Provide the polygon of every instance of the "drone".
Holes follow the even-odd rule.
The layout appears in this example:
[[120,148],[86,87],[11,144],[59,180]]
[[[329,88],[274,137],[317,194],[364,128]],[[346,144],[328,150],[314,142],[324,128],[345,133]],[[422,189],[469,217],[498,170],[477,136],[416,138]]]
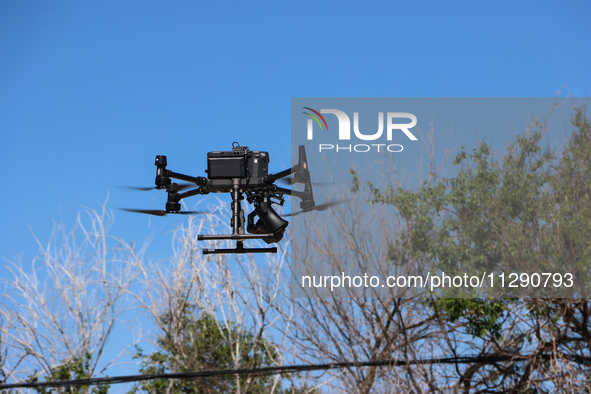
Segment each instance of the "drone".
[[[197,211],[181,211],[181,200],[193,196],[214,193],[230,193],[232,198],[232,215],[230,223],[232,234],[198,234],[198,240],[236,240],[236,247],[228,249],[202,249],[203,254],[277,253],[277,247],[255,248],[244,248],[244,241],[260,239],[269,244],[278,243],[282,239],[289,222],[284,219],[271,207],[275,204],[282,206],[285,202],[284,195],[299,198],[301,210],[284,216],[292,216],[311,211],[322,211],[339,202],[332,202],[316,206],[314,199],[311,179],[304,145],[299,146],[299,161],[292,168],[273,174],[268,175],[269,153],[264,151],[252,151],[234,141],[231,151],[215,151],[207,153],[207,177],[196,177],[177,173],[167,169],[167,157],[159,154],[155,160],[156,170],[155,187],[143,188],[134,188],[142,190],[163,189],[169,194],[164,210],[131,209],[121,208],[125,211],[162,216],[169,214],[202,214],[207,212]],[[242,205],[243,196],[254,208],[245,221]],[[303,184],[303,190],[294,190],[278,186],[274,183]],[[185,184],[173,183],[170,178],[189,182]],[[181,191],[195,186],[194,190]]]

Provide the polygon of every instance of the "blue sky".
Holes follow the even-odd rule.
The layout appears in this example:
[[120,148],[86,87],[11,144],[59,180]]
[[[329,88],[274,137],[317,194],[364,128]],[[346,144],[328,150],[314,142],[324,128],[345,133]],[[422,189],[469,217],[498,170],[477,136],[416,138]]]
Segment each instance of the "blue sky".
[[[591,3],[579,0],[560,5],[555,2],[331,2],[255,2],[121,1],[82,2],[0,1],[0,137],[4,187],[0,197],[0,257],[30,261],[38,251],[32,232],[45,243],[56,220],[71,228],[81,207],[96,208],[109,197],[107,207],[164,208],[164,193],[133,193],[115,188],[119,185],[148,186],[154,183],[156,154],[167,155],[170,170],[195,175],[205,175],[207,151],[229,149],[233,141],[271,153],[271,171],[281,170],[290,161],[290,97],[521,97],[588,96],[591,92],[591,23]],[[156,218],[116,211],[112,234],[128,241],[140,242],[152,236],[154,253],[167,254],[170,250],[169,229],[186,219],[179,217]],[[187,200],[191,209],[200,199]],[[6,275],[4,263],[0,264],[0,275]]]
[[[45,242],[55,220],[71,227],[81,207],[94,207],[109,198],[108,207],[162,208],[165,196],[154,193],[136,194],[114,188],[118,185],[152,186],[155,154],[167,154],[170,169],[194,175],[204,175],[207,151],[228,149],[233,141],[271,153],[271,171],[280,170],[289,160],[291,97],[314,96],[450,97],[455,96],[587,96],[591,91],[589,3],[581,1],[560,5],[550,2],[457,2],[451,3],[429,2],[156,2],[152,1],[74,2],[0,2],[0,145],[3,149],[4,191],[0,196],[0,256],[12,261],[19,254],[27,262],[38,252],[32,233]],[[166,230],[185,219],[177,217],[152,218],[116,211],[113,235],[138,243],[148,236],[166,241],[163,251],[169,246]],[[187,200],[191,208],[199,199]]]

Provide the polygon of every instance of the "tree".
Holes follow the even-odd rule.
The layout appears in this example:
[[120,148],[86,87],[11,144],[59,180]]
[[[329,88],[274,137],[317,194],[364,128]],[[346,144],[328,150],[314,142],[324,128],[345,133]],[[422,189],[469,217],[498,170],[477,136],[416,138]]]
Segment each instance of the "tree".
[[[134,294],[142,309],[155,325],[154,340],[155,352],[148,355],[141,353],[140,358],[144,360],[143,370],[190,371],[200,371],[208,369],[256,369],[263,366],[280,365],[284,362],[285,348],[290,345],[281,334],[280,324],[289,324],[289,320],[279,320],[276,305],[282,303],[289,308],[288,303],[281,293],[286,268],[285,251],[259,260],[251,255],[203,255],[200,250],[204,245],[198,241],[198,234],[205,231],[218,232],[228,231],[216,214],[198,218],[190,218],[187,223],[179,228],[174,238],[174,256],[167,262],[150,263],[136,260],[140,274],[141,289]],[[185,384],[193,390],[245,393],[254,392],[278,392],[284,385],[281,375],[263,378],[253,373],[243,376],[234,376],[204,385],[202,381],[180,383],[172,379],[167,382],[166,390],[185,390]],[[202,349],[210,353],[205,358],[198,355]],[[214,210],[223,211],[225,206],[218,204]],[[231,247],[227,243],[216,247]],[[165,389],[161,384],[157,389]]]
[[103,206],[102,212],[86,209],[86,218],[79,214],[76,227],[68,233],[62,225],[56,225],[48,243],[44,245],[39,242],[40,253],[29,266],[17,261],[10,265],[12,278],[3,278],[6,291],[0,306],[0,317],[3,340],[7,350],[2,356],[2,367],[6,380],[22,381],[43,376],[50,380],[58,380],[71,373],[77,376],[94,377],[101,374],[116,363],[125,350],[106,360],[104,356],[109,340],[124,327],[125,319],[133,309],[132,299],[128,297],[135,275],[129,268],[128,260],[141,260],[143,251],[135,251],[134,246],[109,236],[108,231],[112,218]]
[[[416,191],[393,188],[383,194],[373,187],[373,201],[394,206],[403,219],[407,230],[391,243],[389,258],[395,264],[402,265],[418,257],[430,267],[436,267],[450,273],[471,271],[476,273],[498,271],[531,273],[536,272],[571,273],[574,288],[542,286],[528,288],[528,295],[548,296],[588,295],[589,263],[591,259],[588,237],[591,232],[591,212],[589,152],[590,147],[589,124],[582,109],[577,108],[573,120],[574,130],[561,156],[542,143],[546,130],[543,124],[535,121],[528,130],[507,147],[507,154],[500,160],[495,157],[485,140],[471,153],[463,149],[453,162],[459,169],[457,175],[451,178],[436,178]],[[516,290],[508,295],[520,296]],[[504,287],[505,294],[512,288]],[[487,289],[495,295],[494,289]]]
[[[90,369],[91,354],[87,352],[83,358],[78,357],[63,363],[56,367],[52,368],[51,373],[48,380],[61,381],[65,381],[90,378],[87,373]],[[56,393],[77,394],[107,394],[110,387],[108,384],[101,384],[91,389],[87,386],[70,386],[65,388],[61,387],[56,387],[51,389],[40,387],[34,389],[39,394],[52,394]],[[36,373],[27,380],[34,383],[39,381],[39,376]]]
[[[0,309],[2,380],[10,382],[40,379],[63,380],[72,377],[96,377],[112,366],[127,349],[116,349],[115,358],[111,359],[114,350],[108,340],[122,328],[132,329],[138,342],[142,332],[152,332],[156,349],[153,355],[140,354],[145,371],[158,365],[155,360],[161,360],[165,371],[216,369],[220,367],[255,369],[262,366],[282,364],[287,341],[279,335],[277,312],[271,305],[282,301],[279,289],[283,286],[279,278],[285,274],[285,252],[268,259],[257,261],[251,256],[203,256],[196,235],[203,231],[223,231],[216,215],[194,218],[179,228],[173,243],[174,255],[166,261],[147,260],[143,255],[145,247],[137,253],[133,245],[107,235],[109,217],[104,209],[101,214],[89,209],[90,227],[79,217],[78,228],[67,233],[62,226],[57,227],[48,244],[30,266],[18,262],[11,265],[15,278],[5,280],[7,292]],[[225,379],[225,390],[238,393],[257,392],[277,392],[283,387],[290,387],[288,377],[274,376],[263,378],[254,373]],[[169,379],[166,390],[172,390],[182,383]],[[209,349],[213,353],[207,357],[199,357],[194,353]],[[141,324],[123,325],[130,321]]]
[[[391,243],[389,258],[394,264],[403,264],[414,257],[450,273],[474,270],[535,273],[535,272],[572,273],[575,290],[562,287],[551,289],[528,287],[529,296],[588,296],[591,255],[591,129],[584,108],[577,107],[572,118],[573,129],[561,154],[541,145],[547,129],[543,123],[536,122],[523,134],[517,136],[502,159],[496,158],[484,140],[471,154],[463,149],[454,162],[460,169],[453,178],[437,178],[415,191],[392,189],[382,195],[378,189],[372,189],[374,201],[394,206],[404,219],[407,230]],[[591,353],[588,311],[591,305],[587,299],[525,299],[512,300],[486,299],[439,299],[433,301],[433,309],[437,317],[446,323],[462,323],[455,330],[455,335],[463,331],[479,344],[473,349],[481,354],[514,356],[532,354],[528,360],[503,363],[476,363],[458,370],[458,384],[466,391],[490,390],[512,392],[550,392],[557,389],[589,391],[589,366],[576,357],[588,357]],[[516,291],[512,296],[527,295]]]
[[[464,149],[454,161],[458,172],[445,179],[432,170],[417,189],[394,183],[384,189],[354,177],[353,190],[362,195],[376,213],[369,224],[360,213],[360,200],[335,208],[336,222],[330,230],[311,219],[305,224],[314,234],[307,246],[317,261],[329,261],[337,267],[346,252],[357,257],[358,268],[383,267],[383,258],[387,259],[391,268],[402,272],[428,268],[453,273],[494,271],[572,273],[577,290],[566,293],[563,288],[541,289],[532,295],[540,297],[587,297],[591,246],[591,141],[590,123],[583,108],[575,108],[570,135],[561,153],[542,145],[547,128],[543,122],[535,122],[509,145],[504,156],[499,158],[484,140],[471,153]],[[296,332],[292,340],[301,358],[308,360],[426,359],[437,357],[476,356],[482,360],[456,365],[354,368],[330,375],[336,385],[358,393],[390,391],[395,392],[587,392],[591,390],[589,358],[591,351],[589,312],[591,304],[587,298],[548,298],[426,298],[422,300],[377,298],[317,299],[294,300]],[[375,247],[358,235],[370,230],[369,225],[380,228],[385,236],[385,256],[374,252]],[[336,251],[326,247],[334,234],[347,239],[348,251]],[[513,361],[486,361],[488,356],[510,357]],[[525,293],[517,291],[508,295],[524,297]],[[492,288],[487,296],[499,296]]]
[[[236,345],[240,353],[240,362],[237,368],[244,369],[251,367],[253,358],[258,359],[253,363],[260,368],[274,365],[274,361],[278,358],[276,347],[271,343],[264,341],[257,341],[254,335],[249,332],[241,332],[239,344],[230,343],[226,338],[235,338],[238,327],[232,325],[219,329],[214,317],[206,314],[199,315],[194,307],[189,306],[183,311],[182,322],[184,328],[180,338],[160,337],[157,341],[157,350],[146,356],[139,348],[137,358],[142,359],[141,374],[159,374],[163,373],[226,370],[235,368],[231,347]],[[197,380],[175,380],[171,386],[168,380],[158,379],[137,385],[132,392],[145,391],[149,393],[235,393],[238,386],[246,387],[246,377],[242,377],[238,382],[233,375],[221,378]],[[265,375],[253,378],[249,392],[256,393],[269,392],[273,382],[271,377]],[[162,316],[162,324],[166,325],[170,323],[171,316]]]

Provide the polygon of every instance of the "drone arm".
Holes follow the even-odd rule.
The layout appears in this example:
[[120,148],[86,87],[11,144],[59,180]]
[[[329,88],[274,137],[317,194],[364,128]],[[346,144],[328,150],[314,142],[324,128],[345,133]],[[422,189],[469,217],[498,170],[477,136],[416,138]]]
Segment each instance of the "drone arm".
[[291,168],[280,172],[276,174],[269,175],[269,179],[271,183],[275,182],[277,180],[285,177],[290,175],[292,173],[298,172],[300,167],[299,164]]
[[182,174],[167,170],[167,173],[168,177],[169,177],[181,180],[192,183],[194,183],[200,186],[204,186],[207,185],[207,179],[203,177],[195,177]]
[[208,188],[202,187],[198,187],[198,188],[185,192],[181,193],[177,193],[178,198],[179,200],[185,198],[190,197],[196,195],[201,195],[208,194],[209,192]]
[[312,188],[307,188],[303,191],[291,190],[279,187],[275,188],[279,192],[296,197],[301,198],[300,207],[305,211],[310,210],[315,207],[315,203],[311,189]]
[[305,199],[306,197],[306,193],[300,191],[287,189],[285,188],[280,187],[276,187],[276,190],[281,193],[300,198],[301,199]]
[[167,160],[166,156],[162,155],[157,155],[156,157],[155,164],[157,168],[156,177],[155,183],[157,188],[161,189],[171,184],[170,178],[180,179],[187,182],[194,183],[199,186],[207,186],[207,179],[203,177],[195,177],[182,174],[174,172],[170,170],[166,169],[167,164]]

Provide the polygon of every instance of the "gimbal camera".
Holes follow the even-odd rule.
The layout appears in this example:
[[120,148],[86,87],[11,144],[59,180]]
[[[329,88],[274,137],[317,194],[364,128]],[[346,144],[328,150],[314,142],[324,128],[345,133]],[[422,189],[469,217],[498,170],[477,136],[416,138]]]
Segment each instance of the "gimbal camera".
[[[273,208],[273,204],[284,205],[284,195],[300,198],[301,211],[285,215],[290,216],[314,210],[325,210],[336,202],[319,205],[315,204],[306,155],[305,146],[299,146],[299,162],[291,168],[275,174],[268,175],[268,167],[270,160],[268,152],[251,150],[234,142],[231,151],[215,151],[207,153],[207,177],[195,177],[174,172],[167,168],[167,156],[157,155],[155,161],[156,169],[155,189],[165,189],[169,195],[164,210],[122,209],[126,211],[163,216],[167,214],[197,214],[206,212],[194,211],[181,211],[180,200],[192,196],[213,193],[230,193],[232,197],[231,234],[213,235],[198,235],[198,240],[236,240],[236,249],[203,249],[203,254],[248,253],[277,253],[277,247],[259,248],[245,248],[243,244],[244,240],[261,239],[268,244],[277,243],[282,239],[289,222],[280,217]],[[292,190],[275,185],[276,181],[285,181],[289,184],[301,183],[304,190]],[[245,196],[249,204],[253,205],[254,209],[248,216],[246,223],[241,203]],[[171,178],[189,182],[189,184],[180,184],[172,183]],[[195,189],[184,192],[180,191],[197,185]],[[154,188],[136,188],[144,191]]]

